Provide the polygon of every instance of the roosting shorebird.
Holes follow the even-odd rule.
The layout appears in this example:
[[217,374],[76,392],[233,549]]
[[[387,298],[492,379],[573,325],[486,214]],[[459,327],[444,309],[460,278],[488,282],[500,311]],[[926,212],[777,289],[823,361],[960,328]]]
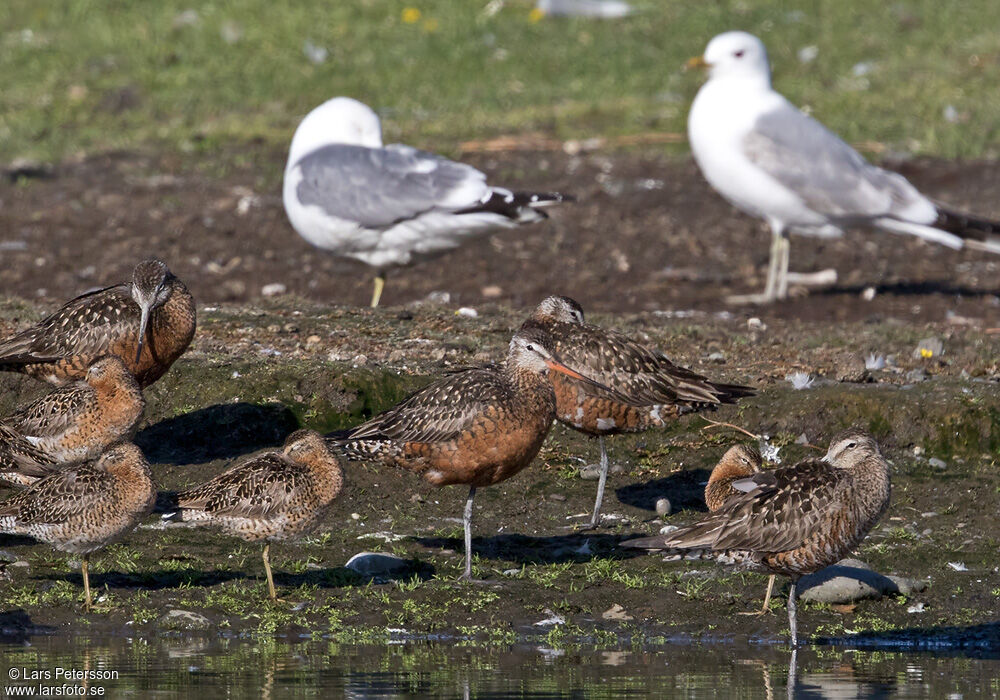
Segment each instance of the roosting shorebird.
[[[767,222],[773,234],[765,293],[741,298],[737,301],[768,302],[788,297],[789,233],[836,238],[846,228],[859,226],[910,235],[958,249],[966,246],[1000,254],[1000,223],[958,214],[934,203],[900,175],[869,164],[859,153],[818,122],[805,114],[772,88],[768,58],[763,42],[749,33],[733,31],[718,35],[709,42],[703,56],[691,59],[687,65],[707,67],[710,76],[695,98],[689,114],[688,133],[694,157],[711,186],[736,207]],[[797,275],[806,284],[810,277]]]
[[148,464],[138,447],[129,443],[121,443],[108,450],[99,459],[59,471],[37,481],[24,490],[0,503],[0,533],[29,536],[50,545],[60,551],[82,555],[81,568],[84,586],[86,608],[90,610],[91,602],[88,567],[90,554],[116,541],[133,530],[140,520],[152,510],[156,494]]
[[134,269],[131,281],[79,296],[39,323],[0,343],[0,371],[22,372],[57,385],[83,378],[91,364],[103,355],[118,356],[143,388],[158,380],[187,348],[193,338],[196,322],[194,301],[184,284],[159,260],[152,259],[139,263]]
[[581,306],[569,297],[551,296],[541,302],[522,327],[536,329],[551,338],[552,348],[573,368],[617,393],[618,397],[562,374],[551,374],[557,405],[556,416],[560,422],[585,434],[598,437],[601,453],[598,489],[590,527],[598,527],[608,470],[605,436],[625,432],[636,432],[663,425],[683,414],[735,403],[738,399],[754,395],[753,389],[744,386],[715,383],[692,371],[676,365],[661,352],[650,349],[617,332],[586,324]]
[[549,337],[537,330],[521,329],[511,340],[505,361],[499,365],[459,370],[431,383],[390,409],[356,428],[337,442],[351,459],[375,461],[398,466],[421,475],[434,485],[464,484],[470,487],[463,518],[465,550],[464,580],[471,580],[471,525],[473,501],[477,488],[496,484],[513,476],[529,465],[538,452],[555,416],[555,396],[547,374],[556,372],[599,386],[563,363],[562,359],[552,350]]
[[358,260],[376,269],[372,308],[379,302],[388,269],[451,250],[471,238],[493,231],[536,222],[546,218],[541,208],[571,199],[563,194],[546,192],[516,192],[488,185],[484,174],[471,166],[397,143],[383,146],[380,121],[374,110],[352,98],[336,97],[313,109],[299,125],[292,140],[284,177],[283,198],[286,212],[294,229],[310,243],[333,254]]
[[890,477],[889,466],[871,436],[857,431],[848,431],[836,437],[822,460],[807,460],[785,468],[757,472],[751,477],[733,482],[733,487],[742,493],[730,497],[721,509],[698,522],[663,535],[627,541],[622,546],[645,549],[662,550],[679,559],[711,559],[740,568],[791,577],[788,611],[792,645],[797,646],[796,583],[802,575],[818,571],[837,562],[857,546],[888,508],[890,497]]
[[[144,410],[145,401],[136,381],[119,358],[114,356],[105,356],[94,362],[87,370],[82,380],[73,381],[58,388],[11,415],[0,419],[0,425],[16,433],[43,456],[41,464],[54,465],[67,465],[98,457],[109,445],[131,438]],[[35,457],[25,454],[25,460]]]
[[58,467],[50,456],[37,448],[25,439],[20,433],[0,423],[0,485],[15,486],[26,486],[56,471]]
[[[722,509],[731,497],[746,493],[733,486],[736,482],[752,476],[762,470],[763,460],[759,450],[747,444],[739,444],[729,448],[711,472],[705,491],[706,504],[710,512],[715,513]],[[764,601],[761,610],[756,613],[740,613],[761,615],[767,613],[776,575],[770,574]]]
[[336,455],[331,452],[322,436],[311,430],[299,430],[288,436],[281,452],[269,452],[252,457],[233,466],[206,483],[178,493],[163,493],[158,500],[157,510],[166,511],[165,519],[197,525],[217,526],[229,534],[247,541],[265,541],[262,553],[270,600],[277,599],[269,557],[270,542],[299,538],[313,531],[341,491],[344,475]]

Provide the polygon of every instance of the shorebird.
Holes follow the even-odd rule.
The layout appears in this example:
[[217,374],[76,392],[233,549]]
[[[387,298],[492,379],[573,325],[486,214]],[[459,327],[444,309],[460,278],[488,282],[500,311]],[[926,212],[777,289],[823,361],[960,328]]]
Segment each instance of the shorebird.
[[109,446],[119,441],[131,439],[145,407],[145,401],[137,382],[117,356],[105,356],[95,361],[86,371],[84,378],[64,385],[5,418],[0,418],[0,425],[15,432],[45,457],[48,464],[65,465],[96,458]]
[[242,461],[205,483],[182,492],[161,494],[156,510],[167,510],[164,519],[197,525],[215,526],[246,541],[265,541],[262,553],[270,600],[277,599],[269,557],[270,542],[299,538],[312,532],[341,490],[343,479],[341,465],[321,435],[311,430],[299,430],[288,436],[281,452],[267,452]]
[[80,296],[70,301],[49,317],[0,344],[0,371],[17,371],[58,385],[84,377],[89,366],[102,355],[118,356],[143,388],[159,379],[187,348],[193,338],[196,322],[194,301],[184,284],[159,260],[151,259],[140,263],[134,268],[131,283],[126,282]]
[[499,229],[516,227],[548,218],[540,209],[572,198],[555,192],[516,192],[488,185],[484,173],[468,165],[400,144],[383,145],[380,120],[371,108],[352,98],[336,97],[313,109],[298,126],[292,141],[284,176],[283,197],[285,211],[294,229],[311,244],[334,254],[358,260],[376,269],[372,308],[378,305],[388,269],[453,250],[466,240]]
[[351,459],[380,462],[420,474],[433,485],[465,484],[470,487],[463,515],[465,558],[464,580],[471,580],[471,525],[473,501],[477,488],[496,484],[513,476],[529,465],[538,452],[555,416],[555,396],[547,375],[551,372],[560,372],[589,383],[588,379],[565,365],[549,344],[549,338],[537,330],[521,329],[511,340],[505,360],[502,364],[455,371],[419,390],[395,406],[350,431],[348,435],[335,441]]
[[[839,237],[847,227],[866,227],[894,233],[907,234],[958,249],[966,246],[1000,254],[1000,224],[953,212],[934,203],[899,174],[873,166],[835,134],[799,110],[771,86],[770,66],[764,44],[754,35],[733,31],[718,35],[709,42],[703,56],[690,59],[688,67],[707,67],[710,76],[695,98],[688,117],[688,134],[694,157],[708,182],[734,206],[767,222],[773,235],[767,281],[763,294],[732,299],[741,302],[770,302],[788,297],[789,233],[826,237]],[[824,271],[821,276],[836,279],[835,271]],[[796,275],[799,282],[810,283],[810,276]]]
[[551,346],[569,365],[591,379],[615,391],[617,396],[561,374],[549,375],[555,390],[558,420],[569,427],[599,439],[601,457],[598,487],[590,528],[598,527],[608,470],[605,436],[625,432],[636,432],[663,425],[683,414],[732,403],[755,393],[750,387],[715,383],[692,371],[676,365],[660,352],[646,347],[620,333],[585,323],[583,310],[577,302],[567,297],[550,296],[540,303],[522,327],[535,329],[551,338]]
[[733,488],[742,493],[731,496],[722,507],[699,522],[663,535],[627,541],[622,546],[663,551],[679,559],[709,559],[748,570],[788,576],[791,580],[788,602],[788,611],[792,645],[797,647],[796,583],[802,575],[818,571],[837,562],[857,546],[888,508],[890,497],[890,470],[874,439],[861,431],[848,431],[834,438],[823,460],[807,460],[788,467],[758,472],[751,477],[733,482]]
[[156,494],[148,463],[137,446],[123,442],[108,450],[99,459],[59,471],[39,480],[0,504],[0,533],[24,535],[46,543],[60,551],[82,555],[81,568],[84,586],[86,610],[92,608],[88,569],[90,554],[118,540],[132,530],[142,518],[151,511]]
[[[736,444],[728,450],[713,469],[705,490],[705,500],[709,511],[715,513],[722,509],[731,497],[745,493],[734,486],[736,482],[753,476],[762,470],[763,460],[759,450],[747,444]],[[739,613],[744,614],[761,615],[769,612],[769,604],[776,576],[772,573],[769,577],[765,598],[761,610],[755,613]]]
[[51,457],[37,448],[25,439],[20,433],[0,423],[0,484],[17,487],[29,485],[37,480],[54,472],[58,469]]

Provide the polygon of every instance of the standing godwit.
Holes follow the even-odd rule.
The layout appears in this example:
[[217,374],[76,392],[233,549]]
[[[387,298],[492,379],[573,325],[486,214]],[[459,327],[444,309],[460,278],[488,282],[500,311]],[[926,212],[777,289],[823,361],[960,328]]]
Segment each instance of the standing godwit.
[[193,338],[196,322],[194,301],[184,284],[159,260],[152,259],[139,263],[134,269],[131,281],[79,296],[42,321],[0,344],[0,371],[18,371],[58,385],[84,376],[89,366],[102,355],[118,356],[143,388],[160,378],[186,349]]
[[470,488],[463,516],[465,555],[464,580],[471,580],[471,525],[473,501],[477,488],[493,485],[510,478],[529,465],[539,450],[553,422],[555,411],[555,396],[547,375],[550,371],[564,373],[584,382],[591,381],[565,365],[549,344],[549,338],[538,330],[522,328],[511,340],[505,360],[502,364],[456,371],[426,386],[392,408],[352,430],[348,436],[337,441],[351,459],[379,461],[421,474],[434,485],[465,484]]
[[636,432],[663,425],[683,414],[737,401],[755,393],[750,387],[714,383],[694,372],[674,364],[661,352],[647,348],[622,334],[585,323],[582,307],[568,297],[550,296],[540,303],[522,327],[536,329],[551,338],[552,348],[572,367],[603,385],[612,389],[627,402],[565,375],[551,374],[557,405],[557,417],[560,422],[587,435],[598,437],[601,451],[600,476],[590,528],[598,527],[608,470],[605,436],[625,432]]
[[146,404],[137,382],[117,356],[106,356],[97,360],[87,369],[83,379],[63,385],[8,417],[0,419],[0,424],[18,433],[30,444],[49,458],[51,464],[70,464],[98,457],[110,444],[131,438]]
[[343,479],[341,465],[321,435],[311,430],[299,430],[288,436],[281,452],[270,452],[255,456],[233,466],[204,484],[175,494],[163,494],[157,510],[173,510],[163,518],[198,525],[212,525],[246,541],[265,541],[262,554],[270,599],[277,600],[269,557],[270,543],[304,536],[313,530],[341,490]]
[[[728,450],[713,469],[705,490],[706,505],[713,514],[721,509],[733,495],[741,495],[746,492],[734,486],[735,482],[751,477],[762,470],[763,461],[760,452],[755,448],[746,444],[736,444]],[[770,574],[765,597],[761,610],[756,613],[739,613],[759,615],[769,612],[769,603],[776,575]]]
[[56,472],[37,481],[23,491],[0,503],[0,533],[25,535],[46,543],[60,551],[82,555],[81,568],[84,586],[86,610],[92,608],[88,569],[89,555],[126,535],[152,509],[156,494],[148,464],[138,447],[128,442],[113,446],[97,460]]
[[807,460],[785,468],[757,472],[749,478],[733,482],[733,488],[744,493],[731,496],[721,509],[697,523],[663,535],[624,542],[623,546],[646,549],[665,550],[678,558],[711,559],[740,568],[791,577],[788,611],[792,645],[797,647],[796,583],[802,575],[818,571],[837,562],[857,546],[888,508],[891,489],[889,467],[873,438],[863,432],[851,430],[834,438],[823,460]]
[[[740,297],[733,301],[771,302],[788,296],[790,233],[823,237],[840,237],[845,228],[858,226],[900,234],[907,234],[958,249],[965,246],[1000,254],[1000,224],[955,213],[929,200],[901,175],[872,165],[840,138],[800,110],[772,88],[769,62],[764,44],[757,37],[742,31],[730,31],[712,38],[701,57],[690,59],[688,66],[708,68],[709,77],[696,96],[689,113],[688,133],[693,155],[708,183],[727,200],[743,211],[765,220],[773,232],[766,286],[763,294]],[[801,283],[816,281],[814,276],[798,276]]]
[[291,145],[284,177],[283,196],[285,210],[294,229],[311,244],[334,254],[358,260],[376,269],[372,308],[379,302],[388,269],[449,251],[467,240],[495,230],[520,226],[548,218],[540,208],[571,199],[558,193],[516,192],[487,185],[485,174],[470,166],[401,144],[383,145],[379,118],[371,108],[352,98],[336,97],[313,109],[297,127]]

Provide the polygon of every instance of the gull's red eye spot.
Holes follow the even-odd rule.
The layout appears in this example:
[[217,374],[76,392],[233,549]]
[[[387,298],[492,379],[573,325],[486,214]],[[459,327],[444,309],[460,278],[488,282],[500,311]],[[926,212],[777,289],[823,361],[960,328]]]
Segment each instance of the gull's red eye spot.
[[744,54],[744,50],[740,50],[733,53],[736,58],[742,58]]

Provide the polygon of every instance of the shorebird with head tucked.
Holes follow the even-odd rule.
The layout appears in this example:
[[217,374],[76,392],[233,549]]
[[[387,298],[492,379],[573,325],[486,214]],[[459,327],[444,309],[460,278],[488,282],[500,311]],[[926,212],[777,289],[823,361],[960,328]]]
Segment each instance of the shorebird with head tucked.
[[[745,493],[734,486],[736,482],[751,477],[762,470],[763,460],[759,450],[748,444],[737,444],[728,450],[713,469],[705,490],[706,504],[710,512],[715,513],[722,509],[731,497]],[[769,612],[769,604],[776,575],[770,574],[765,597],[761,610],[755,613],[739,613],[744,614],[760,615]]]
[[55,472],[58,468],[50,456],[38,449],[24,438],[20,433],[0,423],[0,485],[15,486],[27,486],[41,478]]
[[744,569],[788,576],[791,580],[788,603],[789,622],[793,647],[797,645],[796,584],[800,576],[818,571],[839,561],[859,544],[888,508],[890,497],[890,469],[873,438],[863,432],[852,430],[836,436],[822,460],[810,459],[788,467],[757,472],[732,484],[739,493],[730,497],[721,508],[699,522],[664,535],[627,541],[622,546],[663,551],[679,559],[710,559]]
[[134,268],[131,282],[123,283],[77,297],[47,318],[0,344],[0,370],[21,372],[58,385],[83,377],[92,363],[106,354],[120,357],[142,388],[148,386],[162,376],[189,345],[195,332],[196,320],[194,301],[184,284],[159,260],[151,259],[140,263]]
[[162,493],[156,508],[167,512],[164,519],[197,525],[215,526],[246,541],[265,541],[262,554],[270,599],[277,600],[269,556],[270,542],[294,539],[311,533],[341,491],[344,476],[337,456],[331,452],[322,436],[311,430],[299,430],[288,436],[281,452],[269,452],[252,457],[233,466],[204,484],[176,493]]
[[[1000,223],[956,213],[930,200],[901,175],[869,164],[859,153],[816,120],[808,116],[772,88],[770,67],[765,47],[759,38],[742,31],[730,31],[712,38],[702,56],[689,60],[689,67],[707,67],[710,76],[696,96],[689,113],[688,134],[693,154],[708,183],[735,207],[766,221],[773,233],[766,287],[763,294],[736,298],[732,301],[769,302],[788,297],[790,233],[822,237],[840,237],[847,228],[860,227],[913,236],[956,249],[967,247],[1000,254]],[[803,285],[836,275],[832,270],[816,276],[797,275]]]
[[561,374],[551,374],[557,405],[556,416],[561,423],[585,434],[598,437],[601,451],[599,484],[590,527],[598,527],[608,469],[605,436],[627,432],[636,432],[660,426],[684,414],[732,403],[755,393],[750,387],[716,383],[692,371],[676,365],[662,353],[648,348],[620,333],[585,323],[582,307],[571,298],[551,295],[539,304],[521,329],[535,329],[551,339],[552,347],[570,366],[617,393],[613,395],[591,385]]
[[0,533],[28,536],[48,544],[60,551],[82,555],[81,569],[83,578],[86,608],[90,610],[91,602],[88,567],[90,554],[116,541],[134,529],[140,520],[152,510],[156,494],[148,464],[138,447],[129,443],[121,443],[108,450],[99,459],[56,472],[39,480],[0,504]]
[[554,192],[515,192],[487,184],[485,175],[471,166],[401,144],[383,145],[380,120],[372,109],[353,98],[336,97],[313,109],[298,126],[291,144],[284,177],[283,196],[285,210],[294,229],[311,244],[334,254],[359,260],[377,270],[371,307],[379,302],[388,269],[444,253],[471,239],[499,229],[518,227],[548,218],[541,208],[572,198]]
[[117,356],[105,356],[95,361],[87,370],[84,378],[64,385],[5,418],[0,418],[0,425],[15,432],[44,457],[44,464],[65,465],[96,458],[110,445],[132,437],[145,407],[145,401],[137,382]]
[[593,383],[567,365],[551,347],[549,337],[535,329],[522,329],[512,338],[503,364],[459,370],[433,382],[390,409],[355,428],[337,442],[351,459],[368,460],[398,466],[421,475],[434,485],[464,484],[470,487],[463,517],[465,552],[464,579],[471,580],[471,526],[473,501],[477,488],[493,485],[512,477],[530,464],[538,452],[555,416],[555,396],[548,376],[550,372],[563,373],[585,383]]

